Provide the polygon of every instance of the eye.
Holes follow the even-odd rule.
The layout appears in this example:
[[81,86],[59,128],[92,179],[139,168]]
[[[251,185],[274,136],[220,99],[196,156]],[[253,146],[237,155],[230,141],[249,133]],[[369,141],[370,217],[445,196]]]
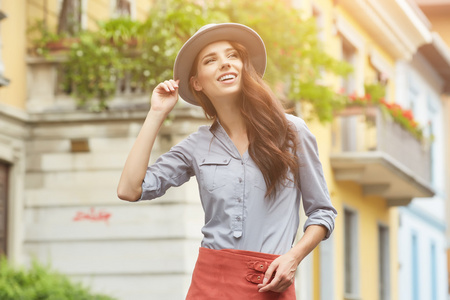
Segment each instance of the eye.
[[211,58],[209,58],[205,60],[204,63],[205,65],[211,63],[215,61],[215,59]]
[[238,58],[238,56],[237,52],[233,52],[229,54],[228,58]]

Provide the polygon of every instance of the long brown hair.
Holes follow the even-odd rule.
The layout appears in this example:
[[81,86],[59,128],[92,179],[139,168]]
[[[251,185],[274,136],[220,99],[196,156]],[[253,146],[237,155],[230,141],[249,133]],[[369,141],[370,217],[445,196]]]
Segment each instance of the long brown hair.
[[[298,139],[296,130],[290,122],[286,119],[283,106],[274,94],[270,88],[256,71],[250,61],[245,47],[238,43],[229,41],[230,43],[237,52],[243,62],[242,77],[242,91],[241,112],[246,123],[247,134],[249,141],[249,154],[261,171],[265,181],[267,189],[266,196],[276,194],[277,188],[281,185],[285,185],[288,181],[292,181],[297,185],[299,177],[298,172],[299,164],[296,156]],[[193,89],[191,84],[191,90],[202,107],[207,118],[216,121],[217,117],[217,113],[213,105],[207,96],[203,92],[199,92]],[[198,56],[194,62],[189,78],[197,74]],[[289,170],[293,175],[293,180],[289,176]]]

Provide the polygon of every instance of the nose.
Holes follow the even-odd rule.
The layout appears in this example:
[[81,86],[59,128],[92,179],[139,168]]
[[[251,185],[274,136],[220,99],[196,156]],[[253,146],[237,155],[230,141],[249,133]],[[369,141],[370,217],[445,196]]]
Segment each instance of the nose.
[[230,63],[226,60],[224,61],[223,62],[220,68],[221,70],[230,68],[231,67]]

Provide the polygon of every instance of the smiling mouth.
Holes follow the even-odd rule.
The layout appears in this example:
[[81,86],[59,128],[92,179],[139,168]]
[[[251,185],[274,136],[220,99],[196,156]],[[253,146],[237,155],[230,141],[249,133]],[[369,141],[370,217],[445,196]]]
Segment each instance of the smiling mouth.
[[234,74],[226,74],[224,75],[220,77],[219,77],[218,81],[221,82],[232,80],[236,78],[237,76]]

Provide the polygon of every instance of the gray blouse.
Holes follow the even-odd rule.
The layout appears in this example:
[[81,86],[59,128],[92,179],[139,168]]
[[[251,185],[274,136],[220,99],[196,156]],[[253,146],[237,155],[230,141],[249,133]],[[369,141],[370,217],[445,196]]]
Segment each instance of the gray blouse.
[[299,211],[301,198],[307,219],[303,229],[313,224],[325,226],[328,230],[327,239],[334,228],[334,220],[337,214],[331,203],[321,164],[319,160],[316,140],[302,119],[291,115],[286,115],[287,119],[294,124],[298,131],[299,139],[297,154],[300,163],[298,188],[291,181],[277,191],[276,198],[265,197],[266,187],[262,173],[246,151],[242,157],[221,125],[215,126],[201,126],[199,130],[158,158],[156,162],[148,168],[142,186],[141,200],[148,200],[162,196],[169,187],[182,185],[195,175],[197,179],[202,204],[205,214],[205,224],[202,229],[203,236],[202,247],[214,249],[224,249],[228,248],[276,254],[284,254],[292,247],[299,224]]

